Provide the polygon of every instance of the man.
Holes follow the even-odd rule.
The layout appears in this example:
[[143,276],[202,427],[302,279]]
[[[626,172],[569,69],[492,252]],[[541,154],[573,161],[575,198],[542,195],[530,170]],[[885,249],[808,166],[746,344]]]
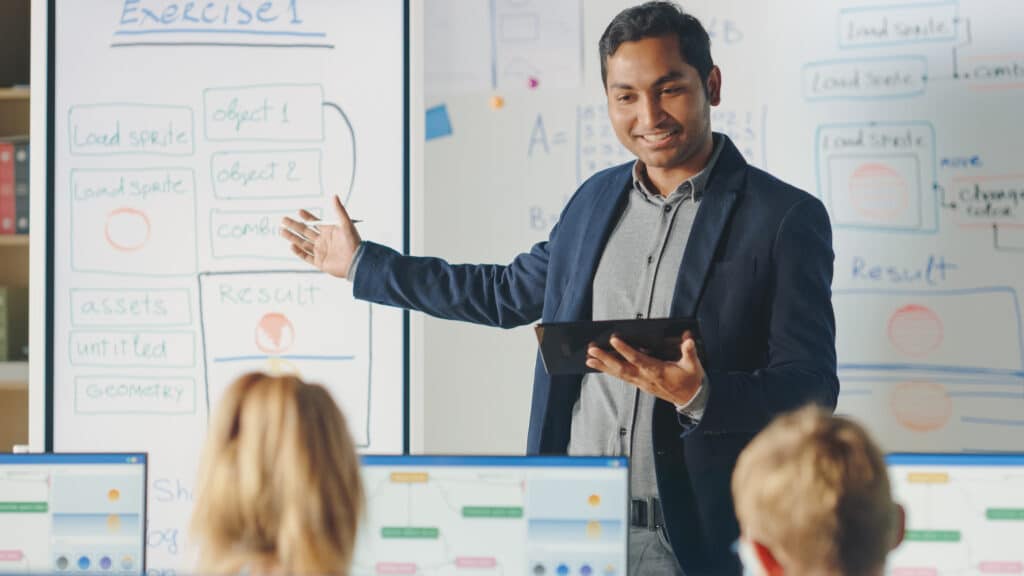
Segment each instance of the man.
[[816,407],[807,407],[778,418],[755,438],[740,455],[732,481],[732,489],[742,533],[738,548],[745,568],[756,576],[780,576],[798,574],[846,576],[880,576],[884,573],[886,555],[903,541],[905,516],[902,508],[893,501],[883,454],[864,428],[850,420],[833,416]]
[[569,201],[549,237],[507,265],[450,265],[441,259],[408,257],[359,238],[339,201],[335,206],[342,225],[318,230],[287,218],[283,232],[296,255],[322,270],[353,281],[356,298],[423,311],[438,317],[509,327],[535,322],[696,316],[701,322],[707,366],[697,357],[693,340],[685,335],[679,362],[665,362],[643,354],[613,338],[614,353],[590,348],[588,364],[600,372],[581,376],[549,376],[537,360],[527,447],[530,454],[631,455],[630,574],[730,574],[741,570],[730,547],[738,532],[728,488],[732,467],[741,449],[775,414],[811,401],[834,408],[838,391],[830,287],[832,271],[831,229],[820,201],[747,165],[728,137],[710,131],[710,106],[720,103],[721,73],[712,63],[707,33],[697,20],[670,3],[652,2],[622,12],[610,23],[599,44],[610,118],[619,139],[638,160],[591,176]]

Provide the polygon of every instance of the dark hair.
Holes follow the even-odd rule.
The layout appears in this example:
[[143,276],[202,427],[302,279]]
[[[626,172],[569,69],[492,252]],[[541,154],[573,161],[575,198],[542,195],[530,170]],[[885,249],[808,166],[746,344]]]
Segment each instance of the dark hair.
[[709,35],[697,18],[684,12],[681,8],[672,2],[660,1],[650,1],[622,11],[612,20],[600,38],[599,45],[601,64],[602,83],[607,85],[607,59],[614,54],[621,44],[649,38],[675,35],[678,39],[680,53],[684,61],[696,69],[704,86],[714,64],[711,57]]

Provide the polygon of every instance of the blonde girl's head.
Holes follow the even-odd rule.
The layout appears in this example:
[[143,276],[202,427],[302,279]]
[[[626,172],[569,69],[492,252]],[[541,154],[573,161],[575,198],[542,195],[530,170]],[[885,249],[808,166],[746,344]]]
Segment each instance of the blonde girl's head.
[[327,391],[319,385],[305,383],[295,377],[249,373],[239,378],[225,391],[213,415],[201,462],[191,531],[199,546],[198,573],[233,574],[245,571],[297,574],[346,574],[352,560],[358,521],[363,513],[363,492],[359,474],[359,461],[343,415]]

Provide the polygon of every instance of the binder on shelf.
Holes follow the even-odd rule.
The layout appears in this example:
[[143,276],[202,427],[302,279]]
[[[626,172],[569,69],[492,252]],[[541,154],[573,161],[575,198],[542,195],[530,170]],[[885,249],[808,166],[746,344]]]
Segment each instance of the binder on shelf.
[[27,137],[14,140],[14,174],[15,234],[28,234],[30,217],[29,204],[30,199],[29,188],[29,142]]

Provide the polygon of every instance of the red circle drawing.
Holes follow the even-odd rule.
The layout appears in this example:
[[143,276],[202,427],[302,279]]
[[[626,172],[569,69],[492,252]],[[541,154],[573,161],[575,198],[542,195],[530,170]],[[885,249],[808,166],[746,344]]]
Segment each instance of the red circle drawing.
[[890,318],[888,325],[888,337],[896,349],[904,354],[915,357],[923,357],[937,349],[944,339],[944,328],[940,317],[931,309],[921,305],[910,304],[897,309]]
[[255,330],[255,339],[257,347],[262,351],[269,354],[281,354],[288,350],[294,342],[295,335],[293,323],[284,315],[276,312],[266,314],[260,319]]
[[104,230],[106,240],[110,246],[116,250],[124,252],[132,252],[143,248],[149,241],[151,234],[151,224],[147,214],[135,208],[122,207],[112,211],[107,215]]
[[910,193],[907,181],[901,174],[890,166],[880,163],[865,163],[855,169],[849,178],[849,192],[852,204],[859,213],[872,220],[886,222],[894,220],[901,216],[908,206]]
[[929,432],[943,428],[951,420],[952,410],[952,402],[944,386],[933,382],[905,382],[894,385],[889,398],[890,408],[897,422],[906,429],[922,432]]

